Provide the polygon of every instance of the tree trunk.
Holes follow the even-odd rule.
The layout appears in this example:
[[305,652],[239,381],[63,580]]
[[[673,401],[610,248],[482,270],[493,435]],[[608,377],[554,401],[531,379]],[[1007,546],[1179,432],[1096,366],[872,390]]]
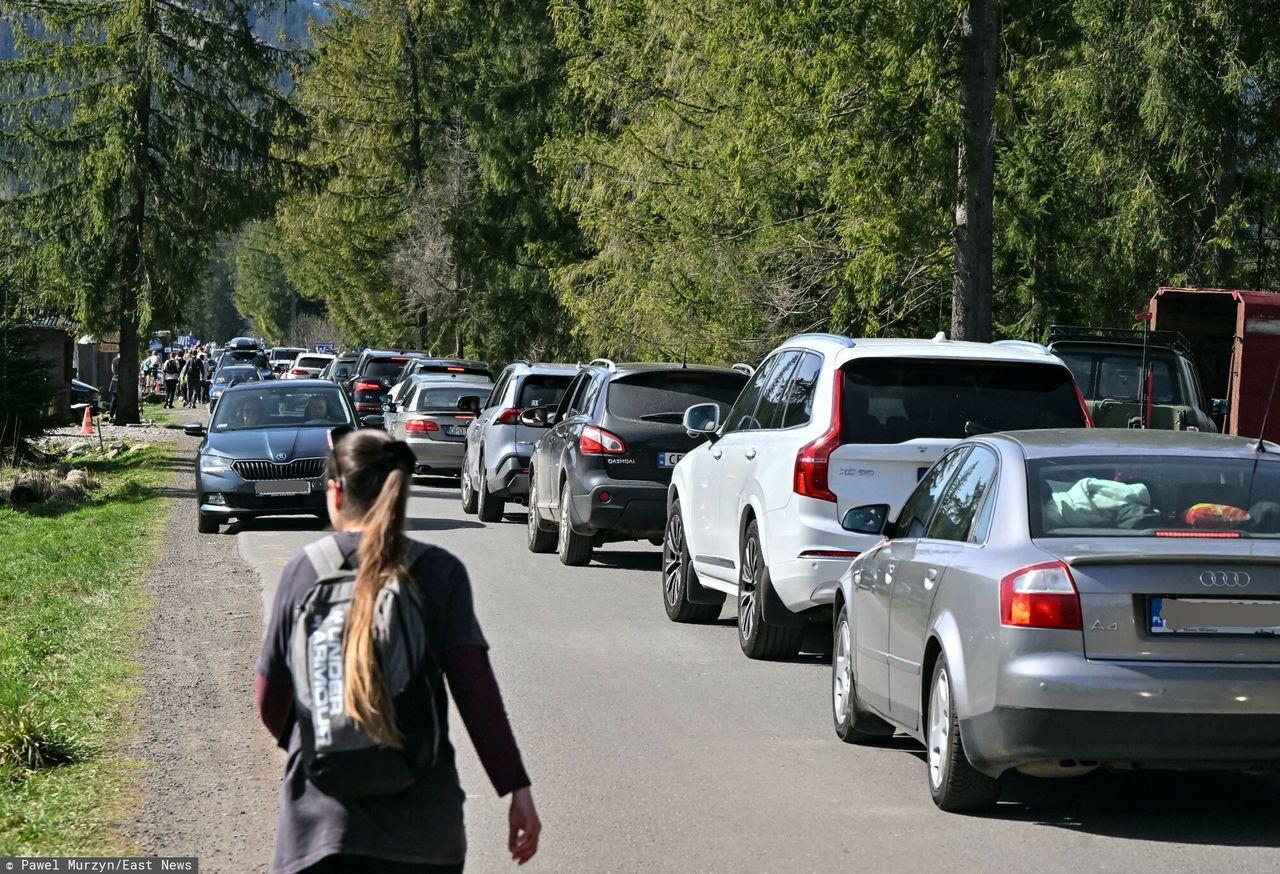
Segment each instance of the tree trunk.
[[130,424],[140,422],[140,404],[138,380],[140,361],[136,297],[131,291],[123,295],[119,337],[119,363],[114,422],[118,424]]
[[963,133],[958,152],[958,194],[955,222],[955,264],[952,309],[952,339],[988,342],[992,336],[993,193],[995,152],[994,107],[998,66],[999,0],[970,0],[961,20],[960,96],[962,111]]

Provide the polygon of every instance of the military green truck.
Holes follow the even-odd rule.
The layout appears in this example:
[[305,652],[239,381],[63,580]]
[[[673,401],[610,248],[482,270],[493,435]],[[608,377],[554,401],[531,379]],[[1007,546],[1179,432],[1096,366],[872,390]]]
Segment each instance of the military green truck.
[[1095,427],[1134,428],[1217,432],[1217,428],[1210,414],[1191,355],[1190,345],[1181,334],[1171,331],[1147,331],[1136,330],[1071,326],[1051,326],[1048,346],[1072,371],[1089,408]]

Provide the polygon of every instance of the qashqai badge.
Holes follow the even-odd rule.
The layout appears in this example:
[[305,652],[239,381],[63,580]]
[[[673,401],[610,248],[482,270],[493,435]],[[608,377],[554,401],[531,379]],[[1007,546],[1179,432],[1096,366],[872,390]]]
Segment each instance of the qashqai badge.
[[1251,577],[1247,572],[1241,571],[1203,571],[1199,578],[1202,586],[1216,588],[1245,588],[1251,583]]

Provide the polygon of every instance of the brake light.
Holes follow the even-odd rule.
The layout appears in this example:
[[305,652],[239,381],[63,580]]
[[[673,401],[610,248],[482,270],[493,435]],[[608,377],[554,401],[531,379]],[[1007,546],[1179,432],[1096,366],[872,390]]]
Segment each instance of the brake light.
[[627,453],[626,446],[623,440],[612,433],[591,425],[586,425],[583,429],[579,444],[579,449],[582,455],[618,455]]
[[523,410],[514,408],[510,408],[500,412],[494,420],[494,424],[505,425],[509,425],[516,424]]
[[458,366],[449,366],[445,369],[450,373],[465,373],[465,368]]
[[1019,627],[1080,630],[1082,626],[1079,595],[1068,567],[1063,562],[1051,562],[1027,567],[1002,578],[1000,586],[1001,625]]
[[1175,530],[1156,530],[1154,536],[1165,538],[1198,538],[1221,539],[1238,539],[1241,535],[1239,531],[1197,531]]
[[356,391],[381,391],[383,387],[380,382],[374,382],[363,380],[358,380],[353,383],[353,389]]
[[419,433],[436,432],[440,430],[438,424],[434,421],[419,419],[412,419],[405,422],[405,433]]
[[290,370],[290,374],[296,376],[306,376],[310,373],[305,369],[299,368],[295,368]]
[[799,495],[836,503],[836,495],[830,490],[828,472],[830,455],[841,445],[841,426],[843,374],[837,370],[834,379],[832,419],[829,429],[822,435],[799,450],[795,462],[793,482],[793,491]]

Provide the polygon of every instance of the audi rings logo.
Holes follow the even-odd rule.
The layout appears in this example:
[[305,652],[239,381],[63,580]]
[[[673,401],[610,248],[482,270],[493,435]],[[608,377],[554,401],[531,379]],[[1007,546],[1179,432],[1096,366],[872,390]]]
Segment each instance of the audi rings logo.
[[1251,578],[1247,572],[1239,571],[1204,571],[1199,578],[1201,584],[1206,587],[1225,588],[1243,588],[1249,586]]

